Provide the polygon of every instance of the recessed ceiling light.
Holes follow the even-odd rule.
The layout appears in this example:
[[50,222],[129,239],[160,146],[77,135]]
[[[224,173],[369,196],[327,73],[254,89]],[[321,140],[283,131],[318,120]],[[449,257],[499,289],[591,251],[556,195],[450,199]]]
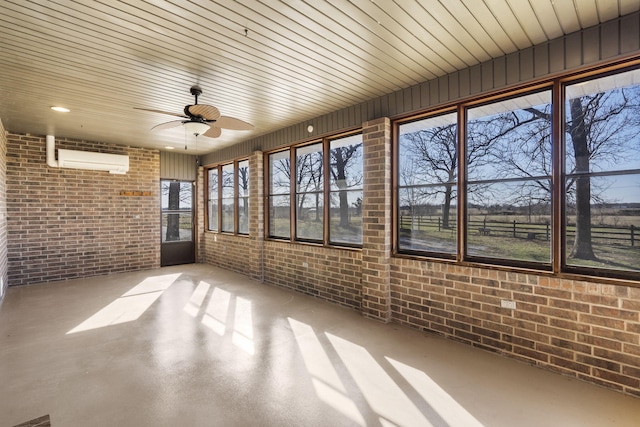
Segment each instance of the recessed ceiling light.
[[71,111],[70,110],[64,107],[54,106],[52,106],[51,109],[58,112],[62,112],[66,113]]
[[170,150],[172,150],[176,148],[171,146],[170,146],[166,146],[165,149]]

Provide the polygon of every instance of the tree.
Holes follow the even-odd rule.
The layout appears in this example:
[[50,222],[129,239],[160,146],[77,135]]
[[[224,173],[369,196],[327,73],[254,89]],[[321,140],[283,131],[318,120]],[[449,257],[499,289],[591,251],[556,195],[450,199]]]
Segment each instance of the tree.
[[352,169],[351,167],[353,163],[360,155],[361,143],[344,146],[335,147],[330,150],[330,169],[333,180],[336,184],[339,190],[339,200],[340,226],[345,227],[349,226],[349,216],[348,189],[357,185],[361,185],[362,177],[361,173],[349,173]]

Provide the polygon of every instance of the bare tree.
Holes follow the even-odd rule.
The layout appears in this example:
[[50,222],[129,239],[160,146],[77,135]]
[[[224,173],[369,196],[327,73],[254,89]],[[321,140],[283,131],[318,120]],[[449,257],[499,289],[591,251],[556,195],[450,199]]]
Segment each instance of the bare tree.
[[331,165],[330,170],[332,178],[339,190],[339,201],[340,225],[344,227],[349,226],[349,216],[348,189],[361,184],[362,180],[362,173],[348,173],[353,170],[352,166],[354,161],[360,157],[360,150],[362,143],[339,147],[335,147],[330,150],[330,159]]

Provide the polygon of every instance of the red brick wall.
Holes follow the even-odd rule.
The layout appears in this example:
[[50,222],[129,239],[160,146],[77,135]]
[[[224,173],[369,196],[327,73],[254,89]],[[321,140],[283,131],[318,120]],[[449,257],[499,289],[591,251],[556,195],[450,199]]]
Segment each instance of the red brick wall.
[[[261,272],[264,282],[288,288],[361,311],[366,316],[434,333],[550,370],[640,397],[640,283],[590,278],[576,280],[523,270],[463,266],[446,261],[393,257],[391,239],[391,207],[392,191],[390,177],[391,154],[389,120],[381,119],[363,124],[364,156],[363,246],[361,251],[261,239],[262,227],[250,226],[250,238],[216,233],[205,233],[206,261],[256,278]],[[256,211],[251,207],[252,223],[264,221],[264,206]],[[502,299],[516,301],[516,310],[501,308]],[[261,192],[255,203],[265,200]],[[263,260],[259,266],[255,258]]]
[[7,134],[0,120],[0,283],[0,302],[4,297],[8,284],[8,280],[7,235],[7,215],[6,192],[6,163],[7,141]]
[[[20,285],[159,267],[159,151],[68,139],[56,139],[56,148],[104,152],[129,155],[130,169],[126,175],[114,175],[107,172],[57,168],[49,167],[46,163],[45,137],[9,134],[7,144],[7,215],[9,275],[9,285]],[[122,196],[121,191],[148,192],[151,196]]]

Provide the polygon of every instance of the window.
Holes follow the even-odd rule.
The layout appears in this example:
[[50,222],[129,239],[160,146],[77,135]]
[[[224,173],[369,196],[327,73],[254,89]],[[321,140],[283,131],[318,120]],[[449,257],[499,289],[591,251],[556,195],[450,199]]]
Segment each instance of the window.
[[466,126],[467,214],[466,231],[467,253],[469,257],[496,258],[503,260],[551,263],[550,229],[551,213],[551,91],[543,91],[500,101],[468,109]]
[[269,154],[268,159],[268,174],[269,178],[268,183],[268,208],[269,216],[268,233],[269,237],[284,238],[290,238],[291,182],[290,150],[283,151]]
[[248,159],[215,167],[208,170],[208,230],[244,234],[249,234],[249,183],[250,173]]
[[457,104],[430,114],[399,120],[395,123],[395,178],[396,232],[394,241],[396,252],[510,266],[519,266],[555,271],[637,279],[640,269],[640,69],[617,69],[594,73],[588,70],[584,75],[540,83],[535,89]]
[[226,232],[234,232],[234,215],[235,199],[234,195],[235,191],[234,163],[231,164],[223,165],[221,169],[222,169],[221,181],[222,187],[221,195],[222,223],[221,231]]
[[457,251],[457,239],[456,220],[457,202],[458,150],[456,114],[450,113],[411,122],[400,124],[398,129],[399,151],[398,157],[399,167],[397,172],[398,192],[398,246],[401,251],[409,252],[420,251],[455,255]]
[[296,148],[296,238],[303,240],[310,240],[321,241],[323,237],[324,213],[324,192],[323,161],[323,147],[321,143]]
[[586,267],[627,271],[640,271],[640,243],[638,239],[640,218],[640,69],[571,84],[565,87],[565,111],[564,124],[565,152],[564,166],[565,212],[564,236],[566,243],[565,263],[570,267]]
[[341,135],[289,149],[268,154],[267,183],[268,213],[267,236],[273,238],[292,239],[300,241],[347,246],[362,246],[363,157],[362,134],[358,132]]
[[249,230],[249,164],[248,160],[238,162],[238,234],[248,234]]
[[362,134],[357,134],[330,141],[330,154],[329,158],[330,168],[330,188],[329,192],[330,208],[330,242],[335,243],[362,245],[362,198],[363,194],[362,187],[363,174],[362,149]]
[[208,229],[211,231],[217,231],[219,226],[218,221],[218,194],[219,190],[218,179],[218,169],[217,168],[213,169],[209,169],[208,172]]

